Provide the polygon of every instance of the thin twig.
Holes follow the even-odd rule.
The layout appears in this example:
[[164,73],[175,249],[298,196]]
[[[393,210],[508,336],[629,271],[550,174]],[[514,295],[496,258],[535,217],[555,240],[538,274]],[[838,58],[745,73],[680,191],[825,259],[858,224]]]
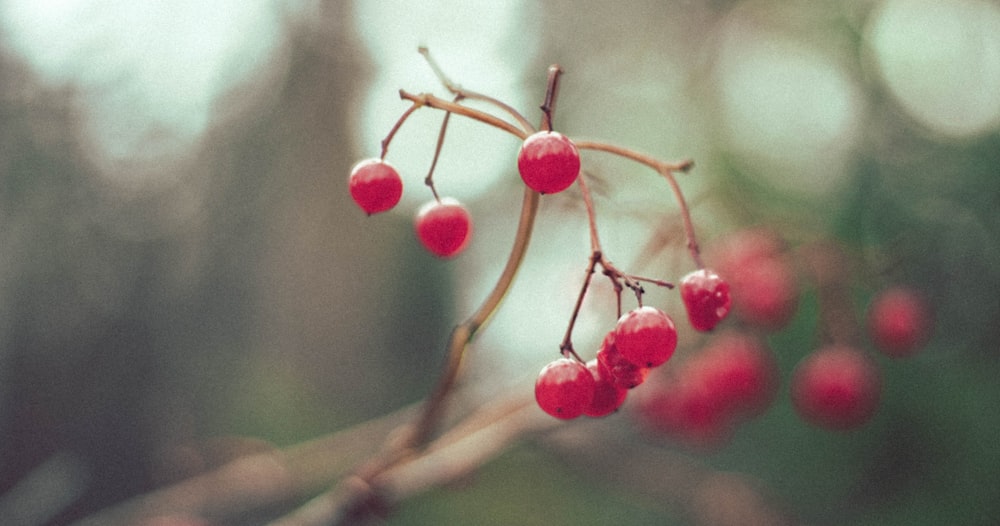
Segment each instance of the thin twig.
[[569,323],[560,346],[560,351],[565,355],[570,352],[578,361],[584,362],[575,351],[572,342],[572,332],[583,303],[584,298],[589,288],[593,274],[597,264],[601,256],[599,251],[593,252],[586,270],[583,284],[579,293],[571,315]]
[[[435,186],[433,179],[433,175],[442,151],[447,129],[452,112],[445,112],[440,129],[432,161],[427,174],[424,180],[425,185],[429,187],[435,200],[440,202],[440,197]],[[461,96],[456,96],[455,101],[457,103],[461,100]]]
[[545,97],[543,103],[540,108],[542,110],[544,119],[542,125],[542,129],[550,131],[553,129],[553,118],[555,111],[558,94],[558,84],[563,71],[558,64],[553,64],[548,68],[547,87]]
[[511,106],[493,97],[463,88],[450,80],[430,54],[429,49],[423,46],[418,48],[418,52],[423,56],[438,78],[448,91],[457,96],[463,98],[485,102],[493,105],[512,116],[526,132],[534,129],[533,125],[519,112]]
[[389,146],[392,140],[403,124],[422,104],[415,101],[397,120],[386,136],[381,142],[381,150],[380,159],[384,160],[387,155]]
[[688,159],[674,162],[666,162],[627,148],[607,143],[591,141],[576,141],[576,145],[580,149],[596,150],[614,154],[648,166],[666,179],[678,204],[682,218],[689,252],[697,268],[704,268],[689,208],[679,185],[674,176],[674,172],[688,172],[693,166],[693,161]]
[[617,316],[621,317],[621,293],[626,286],[635,293],[640,307],[644,291],[641,282],[648,282],[662,287],[673,288],[673,284],[663,280],[633,275],[623,272],[605,257],[597,228],[596,211],[591,193],[584,174],[580,174],[577,180],[585,207],[588,222],[591,252],[591,256],[585,274],[585,278],[572,312],[569,323],[560,346],[560,350],[564,355],[571,354],[581,361],[572,344],[572,334],[586,294],[592,281],[592,276],[598,266],[602,267],[602,273],[609,278],[615,291],[617,307]]
[[522,129],[491,114],[437,97],[429,93],[413,94],[401,89],[398,93],[402,99],[411,101],[420,106],[426,106],[465,116],[492,126],[512,134],[522,139],[526,138],[535,128]]

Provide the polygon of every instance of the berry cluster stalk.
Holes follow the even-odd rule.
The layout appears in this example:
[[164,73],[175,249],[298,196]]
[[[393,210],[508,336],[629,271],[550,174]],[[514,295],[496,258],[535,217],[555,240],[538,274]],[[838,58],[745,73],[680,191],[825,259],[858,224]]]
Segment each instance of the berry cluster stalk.
[[675,178],[674,172],[688,172],[694,165],[693,161],[689,159],[675,162],[665,162],[630,149],[608,143],[591,141],[576,141],[577,147],[582,150],[595,150],[614,154],[634,161],[649,167],[665,178],[678,203],[684,227],[689,253],[697,268],[704,268],[689,208],[680,187]]
[[591,283],[593,275],[599,265],[602,269],[602,273],[609,278],[616,296],[617,306],[617,317],[622,316],[622,307],[621,294],[626,286],[635,293],[638,304],[642,306],[642,296],[645,291],[640,283],[645,282],[668,288],[673,288],[673,284],[662,280],[627,274],[622,271],[606,258],[601,243],[597,227],[596,212],[591,192],[583,174],[577,180],[585,207],[588,221],[591,255],[585,274],[585,278],[572,312],[568,326],[560,346],[560,351],[565,355],[572,355],[579,361],[584,362],[576,353],[572,343],[572,332],[579,314],[584,299]]
[[[421,448],[428,442],[442,416],[446,399],[450,393],[458,374],[469,343],[496,310],[509,289],[527,251],[537,214],[540,194],[526,187],[523,196],[517,231],[503,271],[489,294],[476,311],[464,322],[453,329],[448,345],[446,363],[434,390],[425,404],[420,418],[414,426],[412,435],[402,445],[406,448]],[[545,127],[550,127],[561,69],[557,66],[550,67],[545,100],[542,106]],[[470,98],[466,92],[454,86],[443,74],[424,47],[421,52],[449,90],[456,95],[454,106],[461,106],[457,103],[464,98]],[[495,104],[514,116],[524,129],[522,139],[534,130],[516,110],[497,100],[483,95],[473,94],[475,98]],[[440,149],[444,134],[445,121],[443,125],[435,155],[435,162]],[[452,111],[446,110],[450,116]]]
[[[452,392],[470,342],[496,310],[509,289],[527,251],[539,205],[540,193],[525,187],[516,235],[504,268],[493,288],[475,312],[452,330],[447,347],[446,360],[436,386],[424,403],[418,417],[409,425],[403,427],[387,445],[387,449],[358,468],[354,474],[331,491],[340,496],[342,519],[334,522],[346,523],[359,516],[376,513],[383,507],[379,491],[370,485],[382,475],[409,461],[420,458],[431,444],[441,439],[435,437],[444,414],[447,400]],[[460,88],[447,78],[425,49],[419,50],[447,89],[454,95],[454,100],[449,101],[427,93],[413,94],[401,89],[400,98],[412,102],[382,142],[382,159],[386,156],[391,140],[417,108],[428,106],[445,112],[432,164],[424,181],[437,198],[432,176],[441,151],[448,123],[453,113],[501,129],[523,140],[537,131],[519,112],[497,99]],[[641,306],[643,290],[640,281],[671,287],[667,282],[625,274],[604,257],[598,236],[593,201],[584,177],[580,176],[577,180],[583,196],[590,228],[592,254],[585,279],[560,351],[581,360],[572,349],[571,332],[597,264],[601,266],[618,293],[618,313],[622,314],[620,292],[626,287],[634,291]],[[692,161],[664,162],[625,148],[603,143],[589,141],[576,143],[580,148],[607,152],[631,159],[652,168],[666,178],[679,204],[687,239],[687,247],[699,269],[703,266],[687,205],[673,175],[673,171],[687,171],[692,165]],[[558,83],[562,70],[557,64],[549,68],[545,98],[541,106],[543,130],[551,131],[558,91]],[[468,99],[490,103],[512,117],[516,124],[489,113],[464,106],[461,102]]]

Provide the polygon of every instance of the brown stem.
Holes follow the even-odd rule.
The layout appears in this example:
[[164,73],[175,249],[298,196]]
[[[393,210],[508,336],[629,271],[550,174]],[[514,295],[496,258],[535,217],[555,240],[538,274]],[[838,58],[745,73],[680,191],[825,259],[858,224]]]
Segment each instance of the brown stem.
[[399,92],[401,99],[413,101],[417,106],[425,106],[450,112],[470,118],[500,129],[523,139],[533,132],[534,128],[521,129],[491,114],[440,98],[428,93],[413,94],[401,89]]
[[381,142],[381,151],[380,158],[384,160],[388,152],[388,148],[392,140],[403,124],[422,104],[414,102],[400,117],[393,126],[385,137]]
[[595,254],[602,251],[601,245],[598,232],[596,218],[596,212],[589,186],[586,182],[584,174],[581,173],[577,179],[577,183],[580,189],[588,220],[588,224],[591,250]]
[[394,434],[398,439],[386,441],[386,450],[372,458],[357,469],[353,474],[332,490],[318,497],[298,511],[282,525],[361,524],[364,517],[376,514],[387,505],[381,486],[387,473],[406,463],[407,459],[418,458],[425,453],[443,416],[447,399],[451,395],[470,341],[496,310],[511,284],[527,250],[537,212],[540,194],[525,188],[518,228],[507,262],[493,289],[475,312],[467,319],[453,329],[450,337],[445,364],[435,388],[424,403],[420,414],[414,422],[400,427]]
[[497,308],[508,290],[526,253],[533,229],[539,202],[539,194],[525,187],[516,237],[503,271],[489,294],[477,310],[465,321],[453,330],[449,342],[445,367],[433,392],[425,404],[423,412],[406,444],[409,447],[419,448],[426,444],[436,427],[441,417],[445,400],[450,392],[459,371],[468,344]]
[[558,93],[558,85],[559,79],[563,71],[559,65],[553,64],[548,69],[547,87],[545,97],[543,103],[540,108],[542,110],[544,119],[542,125],[542,129],[550,131],[553,129],[553,117],[555,110]]
[[614,154],[634,161],[649,167],[657,172],[666,179],[678,204],[682,218],[689,252],[697,268],[704,268],[689,208],[682,192],[674,176],[674,172],[688,172],[694,164],[692,160],[684,160],[676,162],[665,162],[630,149],[606,143],[590,141],[576,141],[576,145],[580,149],[596,150]]
[[[433,181],[433,174],[440,156],[446,134],[448,124],[451,116],[451,112],[446,112],[442,122],[430,168],[424,180],[425,185],[430,188],[435,200],[440,201],[440,198]],[[455,101],[456,103],[461,100],[461,96],[456,96]]]
[[588,222],[591,250],[591,255],[582,287],[573,309],[568,326],[559,349],[565,354],[571,353],[579,359],[572,344],[572,333],[584,299],[592,280],[592,276],[599,264],[602,268],[603,274],[609,278],[614,288],[617,300],[617,317],[621,317],[621,292],[625,286],[634,291],[640,307],[642,303],[642,296],[644,290],[640,282],[648,282],[664,287],[673,288],[673,284],[662,280],[626,274],[605,258],[597,229],[596,212],[591,192],[582,173],[577,180],[585,206]]
[[443,70],[431,56],[428,48],[421,46],[417,50],[425,59],[438,78],[447,90],[458,97],[485,102],[493,105],[512,116],[521,126],[525,131],[535,129],[528,120],[520,113],[511,106],[493,97],[483,94],[465,89],[454,83],[446,76]]
[[438,487],[461,477],[487,462],[506,449],[515,441],[531,434],[551,428],[557,422],[537,409],[525,390],[516,395],[486,404],[467,417],[448,432],[435,440],[423,451],[384,466],[379,472],[347,478],[331,492],[318,496],[294,512],[269,525],[271,526],[355,526],[372,523],[375,518],[385,515],[395,506],[404,500],[434,487]]
[[687,247],[697,269],[704,269],[704,264],[700,254],[700,248],[696,238],[693,223],[687,203],[672,171],[667,169],[662,169],[660,172],[666,179],[678,202],[687,240]]
[[560,346],[560,351],[565,355],[570,352],[579,361],[584,362],[576,353],[572,343],[572,333],[585,296],[589,288],[597,264],[601,256],[599,251],[594,251],[591,257],[585,273],[585,278],[572,312],[569,323]]

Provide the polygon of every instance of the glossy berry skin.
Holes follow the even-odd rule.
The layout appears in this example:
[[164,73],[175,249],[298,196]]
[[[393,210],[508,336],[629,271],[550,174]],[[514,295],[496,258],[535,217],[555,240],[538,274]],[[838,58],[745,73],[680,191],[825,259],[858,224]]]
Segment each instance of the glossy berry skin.
[[680,284],[680,293],[692,327],[699,331],[710,331],[727,316],[730,310],[731,301],[728,283],[719,276],[715,271],[708,269],[699,269],[688,274],[683,277]]
[[924,298],[916,291],[902,287],[892,287],[881,292],[873,298],[868,310],[867,321],[869,334],[874,345],[885,355],[895,358],[909,357],[916,353],[927,340],[932,332],[933,322],[930,309]]
[[414,225],[416,234],[423,246],[431,253],[441,258],[450,258],[456,256],[468,245],[472,232],[472,222],[470,213],[462,204],[452,198],[442,198],[440,201],[436,200],[428,202],[420,208],[416,216]]
[[517,159],[518,169],[525,184],[531,189],[544,194],[558,193],[571,186],[579,175],[581,163],[578,149],[568,137],[553,131],[540,131],[526,138],[521,147]]
[[595,397],[596,383],[593,375],[586,365],[578,361],[567,358],[560,358],[546,365],[541,371],[536,381],[535,388],[535,398],[540,408],[551,416],[561,419],[573,419],[582,415],[591,405]]
[[613,378],[608,377],[605,369],[603,374],[596,358],[589,361],[586,366],[595,379],[595,389],[592,402],[584,409],[583,414],[590,417],[602,417],[614,413],[624,402],[627,396],[628,390],[615,384]]
[[815,351],[802,360],[793,372],[791,380],[791,398],[796,412],[807,422],[818,427],[830,430],[848,430],[860,427],[871,419],[877,410],[881,395],[881,377],[876,365],[858,349],[841,345],[831,345]]
[[649,368],[638,366],[622,357],[618,351],[614,341],[615,331],[609,331],[596,355],[600,374],[604,377],[610,379],[611,383],[620,388],[629,389],[636,387],[644,382],[649,372]]
[[673,354],[677,345],[677,332],[672,319],[665,313],[651,306],[643,306],[624,314],[617,323],[615,329],[615,347],[624,359],[640,367],[656,367],[666,362]]
[[403,185],[401,178],[395,168],[381,159],[367,159],[359,162],[353,167],[349,177],[349,191],[354,201],[366,214],[370,215],[390,210],[399,202],[402,195]]

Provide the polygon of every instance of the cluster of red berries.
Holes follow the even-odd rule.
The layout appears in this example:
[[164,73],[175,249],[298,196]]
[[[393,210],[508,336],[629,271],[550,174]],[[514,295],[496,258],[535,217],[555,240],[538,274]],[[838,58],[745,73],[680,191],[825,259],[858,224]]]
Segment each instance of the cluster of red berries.
[[[723,444],[740,423],[762,415],[776,398],[781,378],[776,359],[766,342],[766,335],[784,329],[794,317],[799,303],[801,268],[782,238],[767,230],[747,230],[726,238],[705,258],[712,266],[703,266],[685,203],[669,171],[686,169],[690,164],[661,163],[621,148],[580,142],[582,148],[603,149],[649,165],[670,180],[680,205],[691,254],[698,268],[681,278],[678,289],[691,327],[700,332],[712,332],[732,311],[737,324],[708,339],[701,351],[658,375],[636,404],[637,413],[649,428],[693,445]],[[603,259],[599,246],[594,247],[591,272],[599,261],[620,294],[623,281],[636,292],[639,307],[620,316],[591,361],[583,361],[569,343],[575,312],[560,357],[543,368],[536,379],[534,394],[539,408],[558,419],[606,416],[620,409],[628,394],[675,354],[679,335],[671,317],[657,308],[642,305],[642,288]],[[882,381],[877,363],[848,338],[836,337],[803,358],[791,374],[789,390],[793,406],[803,420],[823,429],[854,429],[870,420],[879,407]],[[872,345],[892,358],[911,356],[926,342],[932,327],[927,303],[911,289],[892,288],[876,296],[869,308],[866,328]],[[541,195],[562,192],[579,180],[581,165],[579,148],[570,138],[549,129],[528,134],[529,124],[514,134],[524,138],[515,162],[524,185]],[[416,236],[428,252],[447,259],[462,253],[472,237],[472,218],[467,208],[455,199],[439,197],[429,173],[425,179],[434,197],[417,211],[414,224]],[[399,203],[404,187],[399,173],[384,160],[390,137],[410,112],[406,113],[383,143],[382,157],[359,162],[349,174],[351,198],[369,215],[388,211]],[[554,98],[559,68],[551,68],[545,105],[547,127],[551,127],[550,99]],[[592,206],[584,180],[579,182],[591,220],[592,245],[597,245]],[[429,99],[411,98],[417,107],[427,104]],[[461,111],[454,103],[446,110]]]
[[[643,383],[651,370],[667,362],[674,353],[678,342],[677,329],[671,317],[655,307],[641,306],[620,317],[612,331],[608,332],[594,358],[585,364],[574,356],[561,358],[544,366],[536,381],[535,388],[536,400],[541,408],[550,415],[563,419],[571,419],[583,415],[594,417],[606,416],[614,412],[624,403],[628,391]],[[716,272],[701,268],[685,276],[680,283],[681,295],[691,324],[698,331],[709,331],[729,314],[730,299],[728,285]]]
[[[702,349],[663,375],[658,375],[635,405],[635,412],[644,427],[687,445],[711,448],[725,443],[740,423],[763,414],[776,398],[781,377],[774,354],[766,344],[765,335],[782,329],[791,321],[799,301],[799,278],[783,240],[768,230],[744,230],[720,241],[709,255],[716,267],[727,276],[734,316],[741,330],[728,330],[708,340]],[[866,424],[875,414],[881,401],[882,380],[878,363],[862,349],[861,344],[837,342],[822,345],[801,359],[790,375],[789,393],[794,409],[802,419],[812,425],[829,430],[850,430]],[[873,348],[894,359],[913,355],[925,344],[931,333],[932,320],[927,301],[913,289],[898,286],[886,288],[874,296],[867,309],[864,327]]]
[[[617,410],[624,401],[628,390],[641,384],[651,369],[667,362],[677,345],[677,332],[672,319],[662,311],[646,305],[621,316],[614,330],[609,332],[595,358],[586,364],[575,357],[561,358],[547,365],[539,375],[535,390],[539,407],[558,418],[569,419],[585,414],[594,417],[607,415]],[[542,195],[564,191],[578,179],[581,165],[579,151],[571,139],[555,131],[541,131],[528,136],[523,142],[517,157],[518,170],[525,185]],[[418,239],[428,251],[440,257],[452,257],[461,252],[468,243],[472,230],[470,214],[462,204],[451,198],[435,199],[420,207],[415,220],[415,229]],[[709,331],[728,314],[730,307],[729,285],[715,271],[700,268],[681,279],[680,290],[692,326],[699,331]],[[361,209],[370,215],[392,209],[401,199],[403,184],[398,171],[382,159],[367,159],[356,164],[349,177],[349,188],[352,197]]]
[[627,391],[643,383],[650,369],[660,366],[672,356],[677,346],[677,331],[673,321],[667,314],[653,307],[643,306],[624,314],[618,321],[614,329],[607,334],[595,358],[585,364],[574,357],[564,357],[551,362],[542,369],[535,383],[535,397],[540,408],[556,418],[571,419],[584,415],[595,417],[607,416],[617,410],[625,400]]
[[[826,345],[806,356],[796,367],[791,380],[791,395],[794,406],[803,419],[819,427],[837,430],[853,429],[866,423],[877,411],[881,395],[881,376],[878,364],[857,345],[836,343]],[[866,318],[867,333],[874,348],[887,357],[900,358],[912,356],[924,345],[931,334],[933,324],[928,303],[918,292],[907,287],[895,286],[884,289],[875,295],[868,307]]]
[[[580,173],[580,158],[578,150],[571,140],[558,132],[542,131],[529,136],[522,144],[517,160],[518,169],[525,184],[532,189],[543,194],[560,192],[571,186]],[[439,198],[435,194],[435,198],[419,208],[414,221],[415,233],[420,242],[430,253],[442,258],[451,258],[462,252],[469,243],[472,233],[472,217],[465,205],[451,197]],[[354,202],[368,215],[389,211],[397,205],[403,194],[403,181],[397,170],[382,158],[361,160],[353,168],[349,177],[349,189]]]
[[635,406],[635,411],[644,425],[653,431],[688,445],[700,447],[713,447],[726,443],[740,422],[762,415],[774,401],[779,384],[779,373],[773,353],[761,339],[748,332],[727,331],[713,338],[699,352],[662,375],[658,375]]

